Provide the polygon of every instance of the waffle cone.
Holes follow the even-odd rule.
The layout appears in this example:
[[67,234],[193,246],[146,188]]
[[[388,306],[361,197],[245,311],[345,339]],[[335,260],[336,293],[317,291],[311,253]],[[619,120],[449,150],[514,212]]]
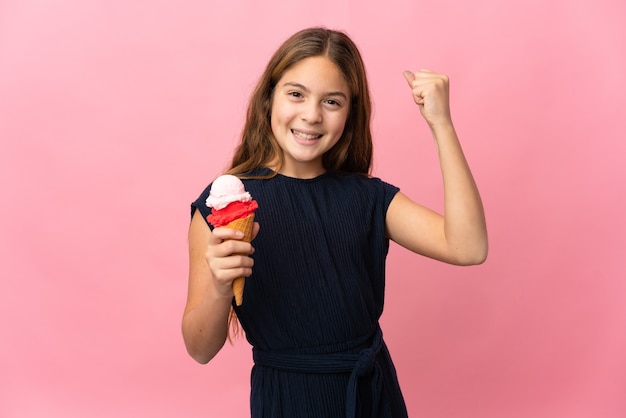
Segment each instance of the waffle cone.
[[[223,226],[237,230],[243,232],[244,236],[241,240],[249,243],[252,239],[252,235],[254,223],[254,219],[255,215],[252,213],[246,217],[235,220]],[[238,277],[233,282],[233,290],[235,298],[236,305],[239,306],[242,304],[243,298],[243,292],[245,281],[245,277]]]

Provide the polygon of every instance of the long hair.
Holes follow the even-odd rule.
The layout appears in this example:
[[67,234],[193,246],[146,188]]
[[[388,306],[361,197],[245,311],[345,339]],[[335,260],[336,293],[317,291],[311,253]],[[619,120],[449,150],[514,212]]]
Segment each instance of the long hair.
[[246,120],[241,136],[241,141],[236,149],[228,172],[232,174],[244,175],[259,167],[266,167],[272,162],[278,161],[278,172],[284,161],[283,153],[272,132],[270,119],[274,89],[286,71],[305,58],[320,56],[326,57],[336,65],[344,77],[350,90],[350,108],[342,136],[337,143],[323,155],[323,166],[328,171],[339,173],[356,173],[370,175],[373,145],[370,125],[371,103],[365,68],[359,51],[354,43],[345,33],[320,27],[315,27],[299,31],[286,40],[272,56],[249,101]]
[[[240,143],[236,149],[228,173],[244,177],[256,168],[267,167],[271,163],[278,162],[278,167],[270,177],[279,172],[284,162],[284,155],[272,132],[270,118],[273,100],[274,89],[286,71],[302,60],[310,57],[323,56],[332,61],[338,68],[347,82],[350,92],[350,107],[342,135],[338,142],[322,156],[322,162],[325,169],[339,174],[350,173],[370,175],[373,148],[370,124],[371,110],[371,102],[365,68],[359,51],[354,43],[345,33],[320,27],[315,27],[299,31],[286,40],[272,56],[250,99]],[[235,311],[231,308],[229,319],[229,330],[228,339],[232,342],[240,330]]]

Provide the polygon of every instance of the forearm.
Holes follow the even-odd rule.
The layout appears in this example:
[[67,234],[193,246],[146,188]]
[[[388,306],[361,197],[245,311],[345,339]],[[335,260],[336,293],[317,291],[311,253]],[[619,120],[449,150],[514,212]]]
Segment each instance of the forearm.
[[458,264],[480,264],[485,260],[488,250],[487,230],[483,207],[479,192],[453,126],[451,122],[431,127],[431,131],[437,144],[444,186],[444,230],[447,244],[451,253],[456,255]]
[[190,356],[200,363],[204,364],[211,360],[220,350],[223,346],[227,338],[228,332],[228,319],[231,307],[232,299],[222,297],[207,289],[203,297],[197,305],[186,310],[183,316],[182,327],[183,338],[188,352]]

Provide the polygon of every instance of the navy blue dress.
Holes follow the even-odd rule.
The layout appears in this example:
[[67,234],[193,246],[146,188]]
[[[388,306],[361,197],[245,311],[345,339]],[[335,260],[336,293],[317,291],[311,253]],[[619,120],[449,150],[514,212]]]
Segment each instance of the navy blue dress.
[[[253,347],[254,365],[251,378],[251,413],[253,418],[342,417],[407,417],[406,409],[393,364],[383,340],[378,322],[383,310],[385,278],[385,262],[389,246],[385,231],[385,217],[388,206],[399,189],[378,179],[357,175],[339,175],[327,173],[312,179],[300,179],[277,175],[270,179],[243,179],[246,189],[259,204],[255,219],[262,228],[253,243],[255,249],[253,275],[246,279],[242,305],[235,309],[247,339]],[[205,218],[211,212],[204,203],[210,191],[210,184],[192,205],[192,214],[197,208]],[[262,169],[252,174],[269,174],[270,170]]]

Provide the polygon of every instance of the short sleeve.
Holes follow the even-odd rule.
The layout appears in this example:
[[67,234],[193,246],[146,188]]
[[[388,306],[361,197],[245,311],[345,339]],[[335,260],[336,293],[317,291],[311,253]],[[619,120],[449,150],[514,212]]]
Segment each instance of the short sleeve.
[[192,218],[196,210],[199,210],[202,216],[212,230],[211,224],[207,220],[207,216],[211,213],[211,209],[206,205],[206,200],[209,195],[211,187],[211,183],[200,195],[196,200],[191,203],[191,216]]
[[382,183],[384,204],[385,211],[387,210],[391,202],[395,196],[400,190],[399,188],[393,185],[381,180],[378,180]]

